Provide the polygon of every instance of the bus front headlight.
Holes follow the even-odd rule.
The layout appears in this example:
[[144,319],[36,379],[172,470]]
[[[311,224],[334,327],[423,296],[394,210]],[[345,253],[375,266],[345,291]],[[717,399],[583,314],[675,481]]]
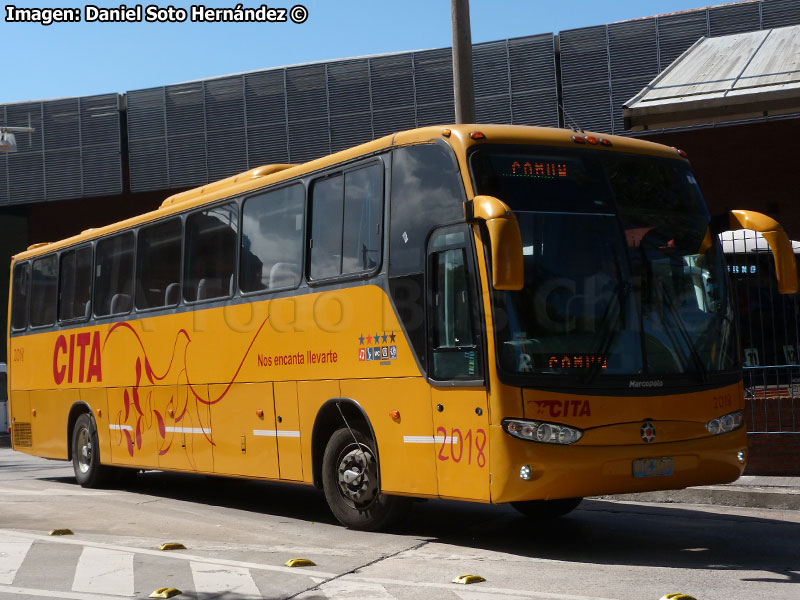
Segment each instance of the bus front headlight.
[[561,424],[510,418],[502,420],[502,425],[504,429],[508,434],[521,439],[543,443],[548,443],[566,445],[574,443],[581,439],[583,432],[579,429]]
[[713,435],[728,433],[740,428],[743,423],[743,411],[735,411],[709,421],[706,425],[706,429]]

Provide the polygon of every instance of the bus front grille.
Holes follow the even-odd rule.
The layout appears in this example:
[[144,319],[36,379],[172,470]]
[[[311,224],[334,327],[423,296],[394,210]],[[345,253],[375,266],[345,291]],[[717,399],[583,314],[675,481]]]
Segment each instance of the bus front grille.
[[24,423],[16,422],[12,424],[12,431],[13,445],[16,447],[32,447],[32,442],[31,423]]

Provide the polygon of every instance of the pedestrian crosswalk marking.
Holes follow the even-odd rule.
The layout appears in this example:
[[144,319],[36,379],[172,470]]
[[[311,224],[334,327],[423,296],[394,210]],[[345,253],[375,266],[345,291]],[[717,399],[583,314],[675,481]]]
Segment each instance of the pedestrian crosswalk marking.
[[262,595],[251,576],[249,570],[241,567],[221,566],[217,564],[192,561],[190,564],[196,592],[198,596],[209,595],[220,595],[229,594],[238,599],[261,599]]
[[[116,550],[138,554],[154,556],[164,558],[164,552],[157,549],[143,548],[96,542],[71,538],[57,538],[41,535],[0,529],[0,537],[9,536],[36,541],[45,541],[51,543],[67,544],[111,550]],[[254,570],[288,573],[298,575],[298,569],[281,566],[268,565],[260,563],[211,558],[181,552],[168,554],[170,559],[188,561],[194,561],[234,567],[241,567]],[[338,574],[304,568],[301,575],[329,579],[337,576]]]
[[89,490],[81,488],[74,489],[74,486],[67,488],[49,488],[42,490],[33,490],[16,488],[0,487],[0,495],[19,496],[100,496],[115,495],[116,492],[97,490]]
[[12,584],[17,571],[21,565],[33,542],[32,540],[19,540],[21,541],[0,542],[0,584]]
[[131,596],[134,596],[134,586],[133,553],[89,547],[84,547],[76,568],[72,588],[75,591]]
[[357,598],[360,600],[382,600],[391,599],[395,598],[387,591],[385,587],[379,584],[351,580],[343,578],[340,578],[322,585],[318,588],[330,599],[346,599]]
[[[0,529],[0,539],[9,540],[0,543],[0,593],[69,600],[119,600],[134,593],[127,577],[132,577],[132,561],[135,554],[154,556],[164,560],[189,562],[198,593],[224,594],[228,592],[237,598],[261,598],[260,593],[249,571],[281,572],[305,578],[315,586],[296,598],[319,598],[321,593],[332,599],[350,597],[384,599],[393,597],[385,586],[434,590],[446,590],[465,600],[531,598],[546,600],[610,600],[599,597],[492,587],[487,582],[479,584],[480,589],[461,591],[455,584],[447,583],[368,577],[352,573],[338,574],[308,569],[298,570],[287,567],[221,559],[216,559],[183,553],[169,554],[168,558],[159,550],[93,542],[70,538],[54,538],[43,535]],[[93,593],[83,591],[88,575],[78,575],[77,568],[72,592],[33,589],[3,585],[4,581],[12,581],[34,542],[77,545],[84,548],[79,564],[97,557],[118,580],[125,583],[111,589],[110,579],[106,579],[107,574],[99,566],[94,576],[98,582],[107,582],[112,595],[97,587],[92,587]],[[117,560],[117,568],[111,566]]]
[[69,600],[120,600],[120,596],[111,596],[99,594],[76,592],[69,592],[18,587],[14,586],[0,585],[0,593],[18,596],[30,596],[50,599]]

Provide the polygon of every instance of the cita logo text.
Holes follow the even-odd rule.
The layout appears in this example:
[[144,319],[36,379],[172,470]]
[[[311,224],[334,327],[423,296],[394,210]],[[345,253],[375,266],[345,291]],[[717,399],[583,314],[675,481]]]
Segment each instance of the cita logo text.
[[93,381],[102,382],[101,346],[99,330],[92,333],[86,332],[68,335],[59,335],[54,346],[53,359],[53,375],[56,386],[65,382],[70,383],[87,383]]

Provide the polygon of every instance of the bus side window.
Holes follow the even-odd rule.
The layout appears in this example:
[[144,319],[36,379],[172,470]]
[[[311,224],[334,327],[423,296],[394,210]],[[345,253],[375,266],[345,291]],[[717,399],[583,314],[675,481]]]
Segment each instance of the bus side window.
[[[199,301],[230,296],[233,294],[235,265],[238,240],[238,212],[236,203],[229,203],[189,215],[186,220],[186,250],[184,258],[184,299],[188,301]],[[178,281],[176,270],[174,281]]]
[[90,307],[93,251],[91,246],[85,246],[80,248],[66,251],[61,254],[61,262],[59,272],[59,320],[64,321],[83,319],[88,320]]
[[320,279],[375,271],[380,264],[383,215],[383,164],[374,162],[365,166],[315,182],[311,192],[310,279]]
[[96,316],[128,313],[132,306],[132,301],[134,258],[134,232],[124,232],[122,234],[99,240],[96,246],[96,259],[94,289],[94,312]]
[[311,190],[311,217],[310,270],[309,274],[311,279],[323,279],[340,275],[342,260],[341,251],[343,214],[344,176],[339,175],[315,182]]
[[135,304],[137,309],[145,309],[166,306],[168,291],[171,285],[180,281],[180,272],[182,229],[181,220],[176,218],[147,227],[141,228],[138,235],[137,248]]
[[366,167],[345,173],[344,211],[342,249],[342,274],[372,271],[380,264],[383,215],[383,169],[381,163],[374,163]]
[[37,327],[55,324],[57,310],[58,282],[57,272],[58,268],[58,256],[53,254],[33,261],[32,273],[31,306],[30,322],[32,327]]
[[267,290],[293,288],[300,284],[302,255],[305,192],[302,185],[297,184],[254,196],[245,200],[242,211],[242,238],[240,251],[239,284],[241,290],[246,293]]
[[31,264],[28,262],[18,264],[14,267],[11,322],[13,330],[22,330],[26,328],[28,324],[28,305]]

